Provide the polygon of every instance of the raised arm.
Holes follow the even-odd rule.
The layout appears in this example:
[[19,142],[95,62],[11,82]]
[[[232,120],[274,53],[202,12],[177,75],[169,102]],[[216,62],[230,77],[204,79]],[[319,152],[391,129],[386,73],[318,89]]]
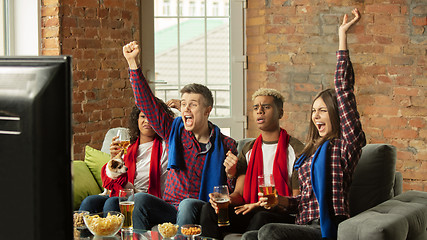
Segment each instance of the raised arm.
[[126,59],[128,63],[129,67],[130,70],[134,70],[138,69],[138,56],[140,51],[138,43],[135,41],[133,41],[123,47],[123,54]]
[[349,28],[359,20],[361,16],[360,13],[357,8],[356,8],[352,10],[352,15],[353,13],[354,17],[351,21],[348,21],[348,16],[346,13],[344,16],[342,25],[339,28],[339,50],[347,50],[347,32]]
[[129,66],[129,70],[130,80],[135,98],[135,102],[138,107],[146,116],[149,122],[152,127],[160,137],[166,140],[168,139],[173,118],[167,114],[167,113],[160,105],[156,99],[140,69],[138,66],[138,55],[140,51],[139,44],[135,41],[123,46],[123,54],[127,61]]
[[355,8],[352,12],[355,17],[349,22],[346,14],[344,17],[343,22],[339,29],[339,50],[337,53],[337,65],[335,75],[335,90],[337,94],[337,98],[341,131],[341,140],[345,142],[345,146],[348,148],[345,152],[348,154],[347,161],[351,161],[351,157],[354,156],[354,151],[358,151],[366,144],[365,136],[363,132],[357,107],[354,92],[354,84],[355,82],[353,69],[347,48],[347,32],[353,24],[355,24],[360,18],[360,12]]

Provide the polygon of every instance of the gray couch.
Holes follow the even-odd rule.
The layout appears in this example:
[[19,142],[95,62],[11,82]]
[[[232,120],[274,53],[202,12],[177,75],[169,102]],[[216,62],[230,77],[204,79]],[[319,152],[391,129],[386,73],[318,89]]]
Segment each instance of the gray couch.
[[[359,239],[362,240],[398,240],[402,239],[427,240],[427,192],[409,191],[402,194],[402,177],[401,173],[395,171],[396,159],[396,150],[394,146],[385,144],[368,144],[363,148],[361,157],[353,175],[353,181],[350,193],[350,204],[351,218],[341,223],[338,228],[338,239],[353,240]],[[112,137],[116,136],[118,128],[114,128],[107,131],[101,151],[109,153],[109,147]],[[248,138],[238,141],[238,151],[240,151],[245,143],[254,138]],[[226,240],[240,239],[241,234],[230,234],[225,237]]]
[[350,204],[351,218],[341,223],[338,228],[338,239],[353,240],[351,239],[387,240],[416,239],[416,240],[427,239],[427,192],[413,191],[409,191],[401,194],[402,190],[402,177],[399,172],[395,172],[396,156],[396,151],[395,146],[379,144],[369,144],[363,148],[361,157],[353,175],[353,181],[350,193]]
[[[402,194],[402,175],[395,171],[396,159],[396,150],[394,146],[385,144],[368,144],[363,148],[361,157],[353,175],[353,181],[350,193],[350,209],[352,217],[341,223],[338,228],[338,239],[353,240],[359,239],[376,240],[416,239],[415,240],[427,239],[427,192],[409,191]],[[226,240],[240,239],[241,234],[230,234],[225,237]],[[246,139],[239,141],[239,148],[248,140]]]

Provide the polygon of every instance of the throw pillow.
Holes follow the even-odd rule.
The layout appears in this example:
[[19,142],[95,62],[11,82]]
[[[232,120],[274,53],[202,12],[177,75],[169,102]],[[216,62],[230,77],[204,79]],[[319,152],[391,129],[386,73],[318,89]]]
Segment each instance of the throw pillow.
[[350,215],[354,216],[359,213],[377,205],[393,197],[393,188],[395,175],[396,153],[396,149],[394,146],[386,144],[367,144],[362,150],[362,154],[353,174],[353,179],[349,195]]
[[85,162],[92,173],[98,184],[101,189],[103,189],[102,184],[101,174],[101,170],[102,166],[106,164],[110,159],[110,155],[108,154],[93,148],[89,146],[86,146],[85,151]]
[[101,193],[101,189],[100,189],[91,172],[87,166],[85,162],[76,160],[77,161],[72,161],[73,186],[73,206],[74,210],[78,210],[81,203],[87,196],[91,195],[95,195]]

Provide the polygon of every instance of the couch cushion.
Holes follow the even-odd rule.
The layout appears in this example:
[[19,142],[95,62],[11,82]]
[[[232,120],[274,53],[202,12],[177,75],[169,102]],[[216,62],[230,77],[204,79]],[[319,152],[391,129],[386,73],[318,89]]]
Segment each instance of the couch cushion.
[[339,224],[338,231],[338,239],[353,240],[359,239],[380,240],[397,240],[406,239],[407,233],[409,228],[408,223],[405,218],[397,214],[385,214],[380,212],[372,211],[366,211]]
[[394,195],[393,190],[395,175],[396,153],[395,147],[391,145],[381,144],[367,144],[362,150],[362,154],[358,164],[355,169],[353,176],[353,180],[350,191],[350,214],[353,216],[359,213],[377,205],[393,197]]
[[110,155],[108,154],[93,148],[89,146],[86,146],[85,151],[85,162],[90,170],[92,172],[93,176],[98,184],[99,188],[103,189],[102,188],[101,170],[102,166],[106,164],[110,159]]
[[390,209],[390,213],[399,214],[405,217],[409,224],[409,230],[408,234],[407,239],[414,239],[421,235],[425,237],[419,239],[427,239],[427,192],[415,191],[411,190],[404,193],[393,198],[393,200],[397,201],[401,204]]
[[73,185],[73,207],[76,211],[78,209],[83,199],[90,195],[95,195],[101,193],[101,189],[100,189],[91,172],[85,162],[75,160],[77,161],[72,161]]
[[355,239],[389,240],[400,239],[426,239],[427,233],[427,193],[418,191],[409,191],[402,194],[382,203],[347,220],[339,224],[338,233],[338,239],[344,239],[348,240]]

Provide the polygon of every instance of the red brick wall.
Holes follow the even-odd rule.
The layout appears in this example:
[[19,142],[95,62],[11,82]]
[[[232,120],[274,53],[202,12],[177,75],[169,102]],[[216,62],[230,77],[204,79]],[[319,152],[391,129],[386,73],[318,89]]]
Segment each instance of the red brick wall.
[[[405,190],[413,189],[427,191],[427,79],[426,75],[427,5],[424,1],[391,0],[387,1],[362,1],[268,0],[263,1],[249,0],[247,14],[247,41],[249,60],[247,102],[251,102],[250,95],[260,87],[272,87],[280,90],[286,96],[285,115],[281,124],[293,135],[304,141],[307,131],[311,99],[318,91],[332,86],[334,69],[336,61],[335,52],[338,46],[337,29],[344,13],[350,13],[352,8],[358,7],[362,13],[362,19],[349,33],[349,48],[356,75],[356,94],[362,122],[369,143],[389,143],[397,146],[397,170],[403,173]],[[258,134],[250,113],[248,135],[252,138]],[[250,106],[247,111],[251,113]]]
[[73,137],[74,159],[79,160],[84,159],[84,146],[89,145],[100,150],[105,133],[109,128],[127,125],[127,119],[134,101],[130,84],[128,80],[127,66],[121,50],[123,45],[132,40],[139,40],[139,14],[140,10],[136,0],[105,0],[101,1],[95,0],[42,0],[42,55],[73,55],[73,61]]

